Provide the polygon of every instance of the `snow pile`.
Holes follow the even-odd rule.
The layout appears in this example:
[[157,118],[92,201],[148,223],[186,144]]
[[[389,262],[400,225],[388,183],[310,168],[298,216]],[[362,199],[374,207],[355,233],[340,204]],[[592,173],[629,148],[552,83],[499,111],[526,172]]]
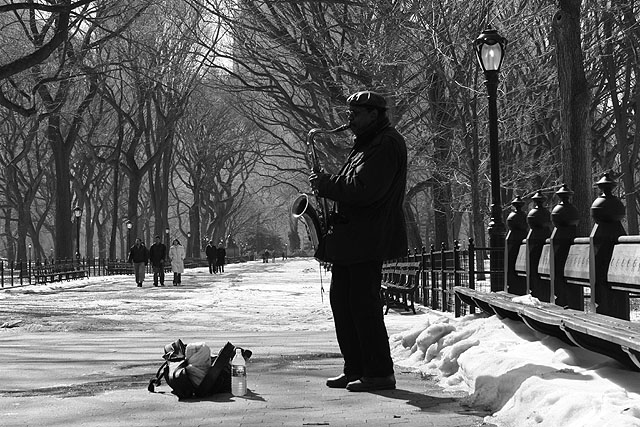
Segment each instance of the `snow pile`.
[[481,315],[471,315],[457,319],[429,311],[415,327],[389,337],[395,363],[399,366],[412,369],[427,377],[435,378],[442,387],[469,392],[466,404],[491,411],[493,415],[486,418],[486,422],[508,427],[541,426],[610,427],[640,426],[640,373],[628,371],[613,359],[582,349],[569,347],[560,340],[536,333],[520,322]]

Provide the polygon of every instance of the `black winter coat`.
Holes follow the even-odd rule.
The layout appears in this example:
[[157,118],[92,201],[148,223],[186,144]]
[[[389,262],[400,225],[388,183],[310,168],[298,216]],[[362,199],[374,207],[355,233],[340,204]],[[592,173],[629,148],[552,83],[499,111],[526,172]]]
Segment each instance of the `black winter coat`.
[[208,244],[205,249],[205,253],[208,260],[212,260],[215,261],[217,257],[217,249],[215,245],[212,245]]
[[146,264],[148,263],[149,255],[148,249],[143,245],[137,246],[135,245],[131,247],[128,260],[130,262],[138,263],[143,262]]
[[371,261],[383,261],[404,256],[407,250],[406,224],[403,211],[403,205],[406,186],[407,164],[407,151],[404,139],[386,120],[368,134],[358,136],[345,164],[337,175],[322,175],[317,184],[319,196],[336,201],[337,212],[333,221],[333,232],[326,238],[326,254],[329,261],[339,265],[346,265]]
[[149,259],[152,265],[156,267],[161,267],[164,265],[164,261],[167,257],[167,251],[166,246],[162,243],[154,243],[149,250]]

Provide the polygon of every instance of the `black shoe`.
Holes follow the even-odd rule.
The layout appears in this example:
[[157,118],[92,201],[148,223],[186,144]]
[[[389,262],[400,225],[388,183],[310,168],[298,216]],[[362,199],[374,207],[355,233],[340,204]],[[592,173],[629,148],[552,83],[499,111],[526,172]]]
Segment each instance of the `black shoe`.
[[158,287],[158,284],[154,284],[154,287]]
[[137,287],[142,287],[142,283],[138,282]]
[[350,382],[346,387],[347,390],[355,392],[364,392],[382,390],[391,390],[396,388],[396,382],[395,377],[392,373],[390,376],[380,377],[363,377],[356,381]]
[[344,388],[351,382],[356,381],[361,377],[352,375],[348,376],[345,374],[338,375],[340,376],[326,379],[326,383],[327,387],[332,388]]

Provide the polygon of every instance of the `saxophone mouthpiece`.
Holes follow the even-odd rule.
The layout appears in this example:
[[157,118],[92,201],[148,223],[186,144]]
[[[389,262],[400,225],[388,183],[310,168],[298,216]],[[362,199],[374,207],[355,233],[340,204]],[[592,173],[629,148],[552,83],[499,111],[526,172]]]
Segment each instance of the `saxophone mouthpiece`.
[[341,132],[346,130],[349,129],[350,125],[349,123],[346,123],[330,131],[332,133]]

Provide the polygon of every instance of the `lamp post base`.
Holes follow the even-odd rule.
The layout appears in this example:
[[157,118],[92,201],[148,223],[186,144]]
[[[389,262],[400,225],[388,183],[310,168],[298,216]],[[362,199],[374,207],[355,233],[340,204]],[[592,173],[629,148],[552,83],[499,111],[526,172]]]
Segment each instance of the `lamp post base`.
[[505,261],[504,254],[506,231],[504,223],[499,220],[495,221],[492,219],[488,227],[490,254],[490,289],[492,292],[505,291],[506,289],[504,277],[504,265]]

